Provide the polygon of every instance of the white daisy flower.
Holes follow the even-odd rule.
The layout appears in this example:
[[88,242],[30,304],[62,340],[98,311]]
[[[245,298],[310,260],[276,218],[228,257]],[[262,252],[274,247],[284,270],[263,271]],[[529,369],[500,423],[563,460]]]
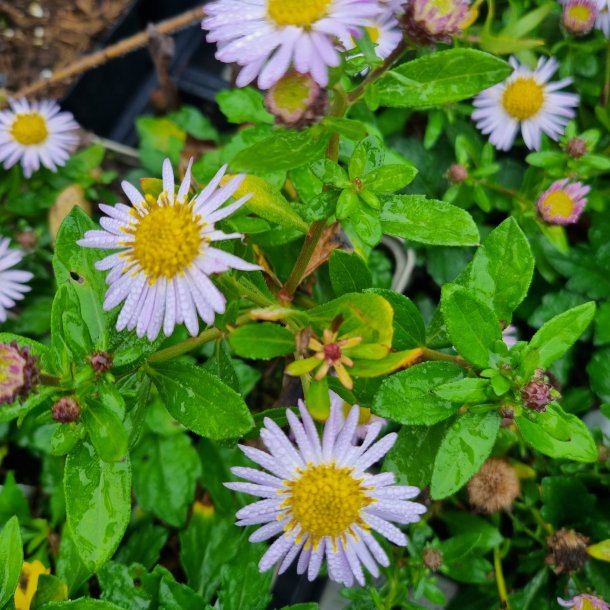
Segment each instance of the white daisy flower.
[[340,55],[334,39],[346,40],[350,35],[357,35],[360,28],[371,24],[371,19],[379,13],[380,7],[377,0],[261,0],[216,0],[205,5],[206,16],[202,22],[202,28],[208,30],[207,41],[218,43],[217,57],[220,61],[239,64],[242,68],[236,82],[241,87],[251,83],[258,75],[258,86],[262,89],[267,89],[280,79],[292,66],[299,73],[310,73],[316,82],[324,88],[328,83],[328,68],[340,65]]
[[374,443],[382,427],[382,422],[371,423],[361,444],[354,443],[359,417],[359,407],[354,405],[343,423],[342,410],[343,400],[331,392],[331,413],[325,425],[321,442],[312,418],[303,402],[299,401],[300,419],[287,409],[288,423],[296,441],[296,447],[273,420],[266,418],[261,437],[269,453],[247,446],[240,446],[245,455],[269,472],[243,467],[234,467],[231,472],[249,482],[225,483],[229,489],[264,498],[238,511],[238,526],[263,525],[248,538],[252,542],[261,542],[279,535],[266,552],[259,563],[260,572],[279,564],[279,573],[284,572],[298,556],[297,573],[306,573],[310,581],[317,577],[322,563],[326,557],[330,579],[350,587],[355,581],[364,586],[363,566],[376,578],[379,574],[378,564],[389,566],[389,558],[372,534],[373,529],[396,545],[406,546],[406,535],[392,523],[405,524],[417,522],[426,509],[423,505],[409,501],[421,492],[417,487],[396,486],[393,473],[370,474],[366,470],[381,459],[392,447],[397,437],[393,432]]
[[0,323],[7,321],[7,310],[15,306],[16,302],[24,299],[24,294],[30,291],[30,287],[26,284],[32,279],[33,274],[29,272],[11,269],[23,260],[24,253],[18,250],[9,249],[10,241],[8,238],[0,238]]
[[149,195],[145,197],[131,184],[124,181],[121,186],[134,207],[116,203],[115,207],[99,204],[106,216],[101,218],[100,223],[104,230],[91,230],[77,243],[84,247],[121,250],[96,263],[97,270],[111,270],[106,279],[110,287],[105,295],[104,310],[111,310],[124,302],[117,321],[117,330],[136,330],[138,336],[147,336],[150,341],[156,339],[162,328],[166,336],[171,336],[176,324],[184,323],[190,334],[194,336],[199,332],[198,316],[208,325],[212,325],[216,313],[224,313],[226,300],[209,278],[210,274],[224,272],[232,268],[248,271],[262,268],[212,246],[212,242],[243,237],[240,233],[226,234],[215,228],[214,223],[232,214],[250,198],[251,193],[225,207],[220,208],[237,190],[245,178],[242,173],[218,189],[227,167],[223,167],[203,190],[193,198],[189,198],[192,159],[176,195],[173,171],[170,161],[166,159],[163,165],[163,191],[156,201]]
[[10,109],[0,111],[0,160],[6,170],[20,161],[26,178],[39,169],[41,164],[51,170],[56,171],[58,166],[63,166],[78,143],[76,132],[78,126],[71,113],[61,112],[58,104],[50,100],[34,101],[30,103],[25,99],[9,100]]
[[599,11],[597,18],[595,22],[595,27],[603,32],[603,33],[606,38],[610,38],[610,0],[596,0]]
[[[403,35],[398,22],[392,10],[385,9],[373,19],[371,24],[364,28],[367,32],[372,42],[375,46],[375,54],[382,59],[387,58],[398,45],[402,39]],[[341,41],[347,50],[352,50],[357,46],[353,36],[347,38]]]
[[488,89],[476,96],[473,103],[476,108],[472,115],[477,127],[485,134],[490,134],[490,142],[499,150],[509,150],[512,146],[519,128],[527,148],[536,150],[540,148],[542,131],[555,141],[564,133],[566,124],[575,116],[575,109],[579,103],[579,95],[558,91],[571,83],[572,79],[568,78],[550,83],[548,82],[559,66],[558,62],[552,58],[539,60],[537,68],[533,71],[519,64],[514,57],[509,60],[514,70],[513,74],[503,82]]

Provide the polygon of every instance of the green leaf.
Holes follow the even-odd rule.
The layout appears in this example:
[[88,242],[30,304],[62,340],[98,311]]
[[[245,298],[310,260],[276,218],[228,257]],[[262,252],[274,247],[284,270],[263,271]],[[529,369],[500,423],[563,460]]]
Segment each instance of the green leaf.
[[120,461],[126,456],[128,449],[128,435],[121,418],[109,405],[98,400],[88,399],[87,406],[82,413],[82,418],[92,443],[97,453],[103,460],[113,462]]
[[294,335],[286,328],[275,323],[259,323],[249,324],[239,327],[229,335],[229,344],[238,356],[246,358],[267,360],[273,358],[288,355],[296,350]]
[[263,95],[257,90],[250,87],[221,91],[217,94],[216,99],[221,111],[230,123],[260,123],[273,124],[275,121],[274,117],[265,109]]
[[610,348],[606,348],[595,353],[587,366],[587,370],[590,380],[592,390],[605,402],[610,402]]
[[591,322],[595,314],[595,302],[588,302],[567,311],[553,318],[544,324],[535,334],[524,351],[522,368],[523,376],[528,379],[536,368],[547,368],[552,363],[562,357],[584,332]]
[[164,362],[151,366],[149,373],[170,414],[188,429],[204,437],[215,439],[238,438],[253,427],[253,419],[241,396],[217,378],[204,370],[193,365],[176,362]]
[[201,469],[200,461],[190,439],[186,434],[181,433],[170,436],[148,435],[144,437],[132,455],[133,479],[136,498],[138,503],[144,511],[150,512],[173,527],[180,527],[185,524],[188,508],[194,499],[196,483],[200,475]]
[[517,425],[525,441],[537,450],[544,454],[554,458],[569,459],[582,462],[593,462],[597,461],[598,454],[595,442],[584,422],[575,415],[566,413],[555,402],[547,406],[547,412],[532,415],[532,420],[524,416],[516,418]]
[[40,574],[38,580],[36,591],[33,598],[30,606],[31,610],[39,610],[45,603],[64,601],[68,599],[68,586],[59,578],[50,574]]
[[433,499],[438,500],[445,498],[459,490],[480,468],[491,452],[500,426],[500,417],[495,411],[481,412],[474,412],[470,411],[457,419],[445,435],[435,460],[431,484],[431,495]]
[[178,164],[186,139],[186,132],[173,121],[166,117],[158,118],[142,116],[136,119],[136,126],[140,140],[140,154],[141,160],[146,169],[152,172],[160,174],[162,165],[165,158],[169,157],[173,164]]
[[131,466],[127,457],[123,462],[104,462],[95,452],[93,446],[83,442],[75,451],[68,455],[65,466],[64,487],[66,502],[67,524],[70,529],[79,554],[87,568],[95,572],[112,556],[121,541],[131,516]]
[[428,54],[413,61],[401,64],[381,77],[375,87],[380,105],[393,107],[416,108],[445,104],[469,98],[503,80],[511,74],[512,69],[506,62],[487,53],[472,49],[452,49]]
[[392,345],[395,349],[400,350],[411,349],[425,345],[425,324],[422,316],[416,305],[407,297],[394,291],[386,289],[373,288],[366,291],[379,295],[389,302],[392,307],[394,313],[393,322],[393,336]]
[[142,574],[142,569],[137,564],[131,567],[110,561],[98,572],[97,577],[102,590],[102,595],[104,599],[123,608],[143,609],[151,607],[152,596],[140,582],[137,587],[134,582],[137,577],[139,581]]
[[399,164],[389,164],[372,171],[364,177],[363,182],[367,188],[376,193],[392,193],[400,190],[412,182],[418,173],[417,169],[413,165]]
[[490,383],[488,379],[476,378],[466,378],[458,381],[440,385],[434,390],[434,394],[443,399],[460,404],[467,403],[482,403],[488,400],[488,391]]
[[422,195],[395,195],[382,198],[381,224],[384,232],[393,235],[421,243],[433,245],[460,246],[470,246],[477,245],[479,241],[479,235],[477,227],[469,213],[462,209],[442,201],[427,199]]
[[383,142],[378,136],[369,136],[358,143],[353,152],[348,165],[348,171],[350,180],[357,178],[361,178],[370,172],[383,166],[386,153]]
[[107,601],[87,597],[83,597],[72,601],[56,602],[51,602],[44,605],[43,610],[124,610],[122,607]]
[[330,278],[334,293],[337,297],[350,292],[356,293],[364,290],[372,285],[372,277],[368,267],[361,257],[356,254],[346,252],[342,250],[335,250],[332,254],[330,259],[329,268]]
[[447,284],[442,288],[441,303],[441,308],[450,339],[457,350],[466,360],[483,369],[491,365],[491,354],[494,343],[502,338],[500,326],[493,311],[487,305],[464,288],[455,284]]
[[463,377],[463,369],[456,365],[445,362],[427,362],[413,367],[385,379],[375,397],[373,405],[373,412],[381,417],[385,417],[406,425],[431,425],[448,418],[457,411],[458,406],[435,395],[434,391],[437,386],[453,381],[457,381]]
[[301,166],[323,157],[330,135],[316,126],[299,132],[279,129],[263,140],[238,153],[230,164],[234,171],[258,172],[288,170]]
[[0,533],[0,607],[4,607],[13,597],[18,584],[23,562],[23,552],[18,520],[16,516],[12,516],[6,523]]
[[209,119],[193,106],[183,105],[179,110],[168,115],[170,119],[180,127],[188,134],[200,140],[205,141],[209,140],[216,142],[220,139],[218,132],[214,127]]
[[590,556],[602,561],[610,562],[610,539],[608,539],[592,545],[587,548],[587,552]]
[[509,217],[490,233],[476,253],[470,266],[467,287],[486,299],[493,307],[499,319],[508,322],[510,321],[514,310],[523,300],[527,294],[534,273],[534,258],[528,240],[514,219]]

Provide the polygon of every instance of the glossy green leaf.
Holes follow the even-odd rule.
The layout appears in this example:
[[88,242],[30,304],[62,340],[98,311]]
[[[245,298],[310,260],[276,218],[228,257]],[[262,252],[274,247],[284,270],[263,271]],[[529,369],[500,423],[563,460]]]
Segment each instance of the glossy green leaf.
[[37,588],[30,607],[33,610],[38,610],[47,603],[64,601],[68,599],[68,586],[59,578],[50,574],[40,574],[38,579]]
[[12,516],[6,523],[0,533],[0,607],[3,607],[13,596],[19,582],[23,561],[23,552],[18,520],[16,516]]
[[253,426],[253,420],[248,408],[239,394],[226,385],[221,380],[202,369],[193,365],[176,362],[156,363],[149,369],[149,373],[170,414],[188,429],[202,436],[214,439],[238,438]]
[[335,250],[331,256],[329,266],[330,279],[335,295],[340,296],[347,293],[353,293],[360,292],[371,286],[372,282],[372,277],[367,265],[362,258],[355,254],[346,252],[342,250]]
[[72,534],[78,552],[86,566],[93,571],[97,570],[112,556],[122,539],[131,516],[131,465],[127,458],[122,462],[104,462],[96,453],[92,445],[83,443],[65,459],[64,489],[66,501],[67,522]]
[[499,323],[493,310],[477,297],[464,288],[455,284],[447,284],[442,288],[441,303],[441,308],[449,336],[453,344],[461,356],[476,366],[484,369],[491,364],[491,352],[496,341],[501,340],[502,336]]
[[376,86],[379,104],[383,106],[415,108],[444,104],[469,98],[503,80],[511,74],[512,69],[506,62],[487,53],[472,49],[453,49],[428,54],[413,61],[403,63],[380,78]]
[[479,235],[477,227],[469,213],[462,209],[445,202],[427,198],[422,195],[395,195],[382,198],[381,224],[384,232],[393,235],[424,244],[452,246],[470,246],[477,245],[479,241]]
[[295,337],[288,329],[278,324],[266,323],[253,323],[239,327],[229,335],[229,344],[239,357],[265,360],[290,354],[295,351]]
[[434,390],[434,394],[446,400],[457,403],[481,403],[486,401],[489,397],[488,395],[490,383],[488,379],[476,378],[467,378],[452,382],[440,385]]
[[97,453],[103,460],[113,462],[120,461],[126,456],[128,448],[128,438],[127,431],[118,413],[100,400],[88,399],[86,408],[82,412],[82,418],[92,443]]
[[428,362],[414,366],[385,379],[375,397],[373,408],[374,413],[378,415],[406,425],[430,425],[448,418],[457,411],[458,406],[435,395],[434,391],[437,386],[453,381],[457,381],[463,377],[463,369],[456,365],[445,362]]
[[435,460],[431,483],[431,497],[437,500],[442,499],[456,492],[478,471],[492,451],[500,425],[500,416],[495,411],[481,412],[470,411],[458,418],[447,432],[441,444]]
[[418,172],[414,166],[403,164],[389,164],[370,172],[364,177],[363,182],[367,188],[376,193],[392,193],[400,190],[412,182]]
[[273,124],[275,121],[274,117],[265,109],[263,95],[256,89],[249,87],[221,91],[217,94],[216,99],[221,111],[227,118],[230,123],[262,123]]
[[108,601],[86,597],[85,597],[74,600],[61,602],[51,602],[44,605],[44,610],[125,610],[122,607]]

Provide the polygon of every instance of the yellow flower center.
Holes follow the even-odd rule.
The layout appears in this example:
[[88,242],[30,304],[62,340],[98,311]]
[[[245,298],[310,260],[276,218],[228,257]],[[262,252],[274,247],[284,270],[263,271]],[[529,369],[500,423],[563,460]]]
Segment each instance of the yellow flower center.
[[280,109],[292,112],[299,110],[305,110],[308,105],[312,87],[312,83],[309,76],[300,74],[296,72],[292,72],[281,79],[274,85],[272,90],[273,100],[276,106]]
[[548,208],[551,214],[565,218],[570,217],[573,212],[574,204],[573,200],[563,191],[556,191],[549,194],[544,201],[544,206]]
[[528,119],[536,115],[542,106],[544,101],[544,88],[532,77],[519,77],[505,89],[502,98],[502,104],[507,113],[514,118],[523,121]]
[[269,17],[279,26],[295,26],[308,28],[314,23],[326,16],[328,8],[333,0],[267,0],[267,12]]
[[436,9],[438,16],[443,17],[447,15],[453,11],[455,7],[455,3],[451,0],[433,0],[429,3],[432,8]]
[[25,113],[17,114],[15,119],[11,127],[11,134],[17,142],[25,146],[29,146],[39,144],[45,141],[48,135],[48,131],[46,122],[43,116],[35,112]]
[[380,36],[380,30],[378,26],[366,26],[365,29],[368,34],[370,39],[373,44],[377,44],[379,40]]
[[[580,606],[582,610],[595,610],[595,608],[594,603],[587,599],[583,599],[585,600],[581,600],[581,606]],[[573,607],[576,608],[576,606]]]
[[170,279],[185,271],[194,261],[200,253],[203,239],[200,233],[202,228],[201,217],[194,215],[191,204],[177,202],[171,207],[162,197],[162,203],[146,204],[149,212],[126,230],[135,236],[134,243],[122,242],[127,246],[131,245],[134,250],[125,255],[131,260],[138,263],[149,278],[151,284],[162,277]]
[[353,478],[353,468],[340,468],[333,464],[324,464],[320,465],[308,465],[299,478],[287,483],[290,491],[282,491],[288,495],[281,508],[290,508],[292,520],[286,529],[291,529],[298,524],[301,528],[302,535],[309,535],[311,544],[316,546],[323,536],[335,538],[345,535],[354,523],[366,529],[366,525],[360,516],[360,512],[374,501],[365,495],[362,479]]
[[583,5],[572,5],[567,8],[567,17],[572,20],[582,25],[584,25],[588,23],[592,16],[591,12],[590,7]]

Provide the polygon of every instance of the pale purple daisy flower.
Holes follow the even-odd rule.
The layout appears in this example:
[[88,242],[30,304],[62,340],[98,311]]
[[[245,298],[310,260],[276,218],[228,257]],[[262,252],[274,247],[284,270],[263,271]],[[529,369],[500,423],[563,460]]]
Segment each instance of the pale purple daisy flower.
[[563,3],[562,20],[562,24],[568,32],[574,35],[579,36],[588,34],[592,30],[599,15],[599,9],[597,4],[597,0],[565,0]]
[[378,565],[389,566],[389,558],[372,534],[372,529],[399,546],[406,546],[406,535],[392,523],[405,524],[417,522],[426,510],[425,506],[409,501],[421,492],[417,487],[396,486],[393,473],[370,474],[366,470],[381,459],[395,443],[397,435],[392,433],[375,442],[382,425],[379,421],[371,424],[361,445],[353,442],[358,424],[359,408],[354,405],[343,423],[342,399],[331,393],[331,413],[325,425],[321,441],[312,418],[303,402],[299,401],[300,420],[291,410],[287,410],[288,423],[296,441],[295,446],[274,421],[266,417],[261,437],[269,453],[247,446],[241,446],[242,452],[269,472],[262,472],[253,468],[235,467],[231,472],[249,482],[225,483],[229,489],[264,498],[238,511],[238,526],[263,525],[248,538],[252,542],[261,542],[280,535],[270,546],[259,563],[259,569],[264,572],[278,563],[281,574],[298,558],[297,573],[306,573],[310,581],[315,579],[326,557],[330,579],[348,586],[365,583],[363,566],[376,578],[379,574]]
[[9,344],[0,342],[0,406],[13,403],[17,400],[26,398],[34,385],[38,382],[39,374],[37,365],[38,359],[31,355],[27,347],[21,348],[15,341]]
[[32,273],[25,271],[11,269],[23,260],[24,253],[19,250],[9,249],[10,241],[8,238],[0,238],[0,323],[6,322],[7,316],[7,310],[15,306],[16,302],[24,299],[24,294],[30,291],[30,287],[26,285],[33,277]]
[[[384,8],[384,10],[371,20],[371,24],[364,28],[375,46],[375,54],[382,59],[387,58],[398,45],[403,38],[403,34],[399,27],[399,24],[392,9]],[[346,50],[352,50],[357,46],[353,36],[341,40]]]
[[0,160],[6,170],[21,161],[24,175],[28,178],[43,165],[54,172],[58,166],[63,166],[78,143],[76,132],[78,126],[71,113],[61,112],[58,104],[50,100],[34,101],[30,103],[25,99],[9,100],[10,109],[0,111]]
[[559,224],[564,225],[576,223],[580,217],[587,203],[586,195],[590,192],[590,187],[580,182],[574,182],[570,183],[568,178],[556,181],[545,191],[540,195],[537,205],[539,212],[544,220],[551,224]]
[[597,4],[599,12],[595,23],[595,27],[603,32],[603,33],[606,38],[610,38],[610,0],[597,0]]
[[219,43],[216,58],[226,63],[238,63],[242,68],[236,82],[239,87],[245,86],[258,77],[258,86],[262,89],[268,89],[293,67],[299,73],[310,73],[317,83],[324,87],[328,84],[328,69],[340,65],[340,55],[334,39],[345,39],[351,35],[357,35],[361,28],[370,25],[372,17],[380,12],[378,0],[276,0],[216,0],[205,5],[206,16],[202,22],[202,28],[208,30],[207,41]]
[[557,598],[559,605],[574,610],[610,610],[610,606],[608,603],[601,599],[592,595],[586,594],[580,594],[569,600],[565,600],[561,598]]
[[117,330],[136,330],[138,336],[147,336],[150,341],[156,339],[162,328],[166,336],[171,336],[176,324],[184,323],[190,334],[194,336],[199,332],[198,316],[207,324],[212,325],[216,314],[225,312],[226,299],[211,281],[208,275],[233,269],[252,271],[261,268],[213,246],[211,242],[244,237],[239,233],[224,234],[213,225],[237,210],[251,197],[250,193],[226,207],[220,207],[238,190],[246,175],[238,175],[218,189],[227,167],[223,167],[198,195],[189,198],[192,159],[176,195],[173,170],[168,158],[163,165],[163,191],[156,200],[150,195],[144,196],[131,184],[125,181],[121,185],[133,208],[120,203],[113,206],[99,204],[106,216],[99,221],[104,230],[89,230],[78,244],[84,247],[121,250],[96,263],[97,270],[111,270],[106,279],[109,286],[104,303],[104,310],[111,310],[124,302],[117,321]]
[[516,326],[512,325],[508,325],[502,332],[502,339],[505,345],[510,349],[518,342],[518,330]]
[[536,150],[540,149],[542,131],[555,141],[562,135],[569,120],[575,116],[575,109],[579,103],[579,95],[558,91],[572,83],[572,78],[566,78],[552,83],[548,82],[560,65],[554,58],[541,58],[533,71],[519,64],[516,59],[511,57],[509,61],[515,71],[505,81],[482,92],[474,98],[473,104],[477,108],[472,115],[477,127],[485,134],[490,134],[490,142],[499,150],[509,150],[512,146],[518,131],[520,130],[527,148]]

